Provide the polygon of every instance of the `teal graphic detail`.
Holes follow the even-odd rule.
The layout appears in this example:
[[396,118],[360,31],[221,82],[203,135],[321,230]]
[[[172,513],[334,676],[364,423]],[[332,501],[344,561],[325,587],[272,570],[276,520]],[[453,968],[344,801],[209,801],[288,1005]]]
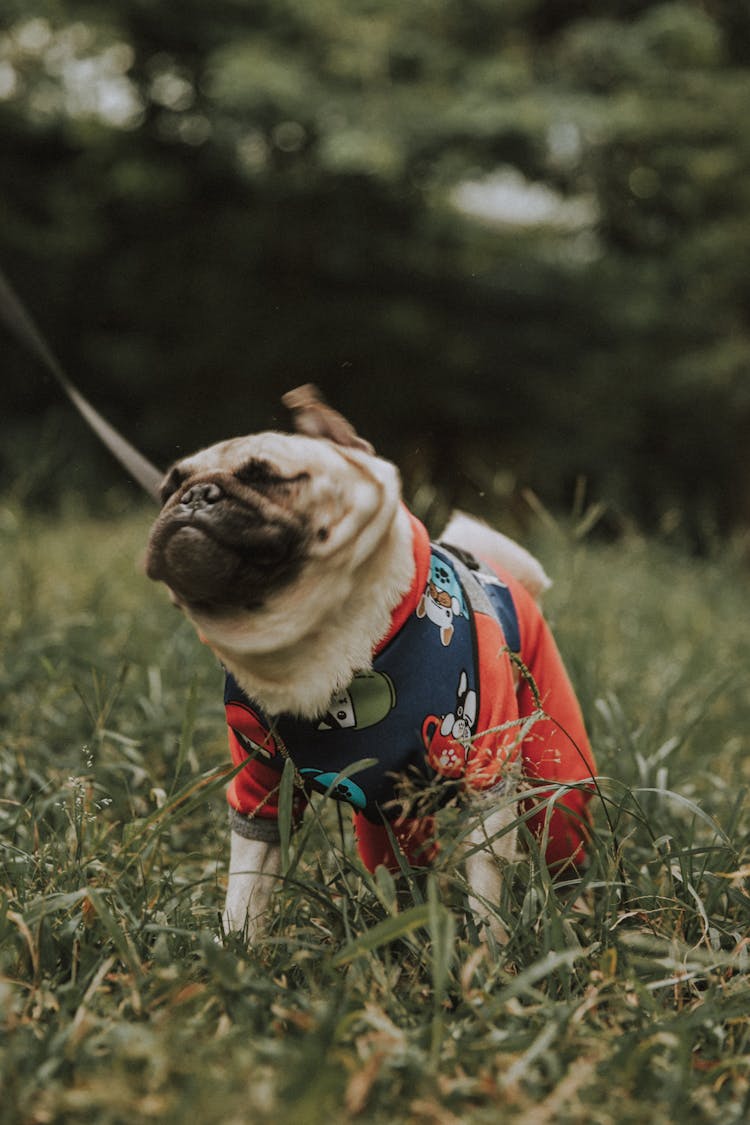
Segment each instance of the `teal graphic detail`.
[[330,796],[336,799],[346,801],[354,807],[363,810],[367,804],[367,799],[363,790],[349,778],[338,778],[338,774],[334,772],[325,772],[312,768],[303,768],[300,772],[302,776],[311,782],[321,792],[326,793],[332,785]]

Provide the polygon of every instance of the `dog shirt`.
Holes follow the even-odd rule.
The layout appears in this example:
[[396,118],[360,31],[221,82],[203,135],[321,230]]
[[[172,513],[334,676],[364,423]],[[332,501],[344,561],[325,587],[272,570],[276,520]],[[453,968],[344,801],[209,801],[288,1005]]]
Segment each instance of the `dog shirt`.
[[[370,871],[381,862],[397,867],[386,822],[411,863],[427,862],[434,848],[432,817],[412,815],[410,801],[438,778],[454,783],[442,787],[446,798],[461,790],[487,791],[501,785],[511,762],[521,759],[524,776],[536,791],[541,781],[574,784],[593,775],[594,765],[578,705],[552,637],[535,602],[509,575],[482,566],[453,548],[430,543],[423,525],[412,516],[415,574],[411,589],[393,613],[389,633],[376,648],[371,669],[357,673],[347,688],[333,695],[325,712],[311,720],[283,714],[269,718],[248,698],[230,674],[226,677],[225,704],[233,763],[246,763],[230,784],[228,794],[234,831],[252,838],[278,840],[278,785],[287,756],[305,788],[295,788],[294,818],[300,820],[308,792],[318,790],[352,806],[359,853]],[[583,860],[589,792],[586,787],[564,790],[550,815],[544,807],[528,823],[540,835],[548,819],[547,861],[551,864]]]

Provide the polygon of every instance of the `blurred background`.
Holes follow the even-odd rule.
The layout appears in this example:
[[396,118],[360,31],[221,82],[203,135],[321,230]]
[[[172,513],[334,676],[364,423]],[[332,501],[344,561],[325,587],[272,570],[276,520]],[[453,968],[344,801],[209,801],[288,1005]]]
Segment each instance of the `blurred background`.
[[[4,0],[0,44],[0,262],[83,393],[159,465],[220,437],[285,423],[279,394],[309,379],[403,470],[408,491],[435,486],[447,502],[515,511],[528,487],[553,511],[569,511],[584,480],[588,497],[608,504],[608,522],[676,533],[698,548],[748,522],[750,507],[750,5],[744,0],[657,3],[623,0],[185,0],[174,6],[151,0]],[[101,509],[124,507],[138,496],[49,379],[3,332],[0,484],[22,503],[54,505],[71,488]]]

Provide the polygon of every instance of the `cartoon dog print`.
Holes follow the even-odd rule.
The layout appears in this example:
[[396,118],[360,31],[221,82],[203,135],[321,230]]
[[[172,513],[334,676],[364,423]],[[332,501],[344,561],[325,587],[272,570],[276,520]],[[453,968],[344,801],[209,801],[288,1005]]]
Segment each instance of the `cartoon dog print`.
[[334,694],[318,724],[317,730],[360,729],[374,725],[384,719],[396,704],[396,694],[394,685],[390,677],[385,673],[373,670],[357,672],[348,687]]
[[468,743],[474,731],[477,717],[477,692],[469,688],[467,672],[462,670],[459,678],[455,710],[441,717],[429,714],[424,720],[422,726],[422,739],[428,754],[429,765],[440,775],[450,778],[458,778],[463,774],[468,748]]
[[454,633],[453,620],[458,615],[468,616],[462,590],[454,572],[440,559],[433,556],[431,561],[429,577],[425,589],[418,604],[416,613],[419,618],[426,617],[439,627],[441,641],[444,646],[449,646]]

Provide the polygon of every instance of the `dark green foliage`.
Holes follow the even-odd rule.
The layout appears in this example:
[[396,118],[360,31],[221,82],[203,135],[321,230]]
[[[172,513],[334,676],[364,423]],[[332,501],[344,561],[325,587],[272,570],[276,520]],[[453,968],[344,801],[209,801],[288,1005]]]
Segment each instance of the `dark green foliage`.
[[[0,256],[76,379],[156,462],[233,432],[279,423],[278,394],[312,377],[415,482],[426,471],[470,507],[493,481],[532,487],[551,505],[567,504],[580,475],[614,507],[653,525],[678,511],[700,542],[748,517],[750,394],[748,329],[750,24],[745,4],[444,0],[301,3],[186,3],[171,13],[153,3],[38,3],[6,5],[10,33],[1,40]],[[60,451],[19,489],[39,499],[59,492],[58,462],[77,454],[64,482],[92,495],[101,479],[120,479],[75,419],[49,430],[59,412],[58,392],[13,348],[5,358],[1,472],[17,483],[42,442]],[[455,207],[455,192],[495,174],[506,209],[491,222]]]

